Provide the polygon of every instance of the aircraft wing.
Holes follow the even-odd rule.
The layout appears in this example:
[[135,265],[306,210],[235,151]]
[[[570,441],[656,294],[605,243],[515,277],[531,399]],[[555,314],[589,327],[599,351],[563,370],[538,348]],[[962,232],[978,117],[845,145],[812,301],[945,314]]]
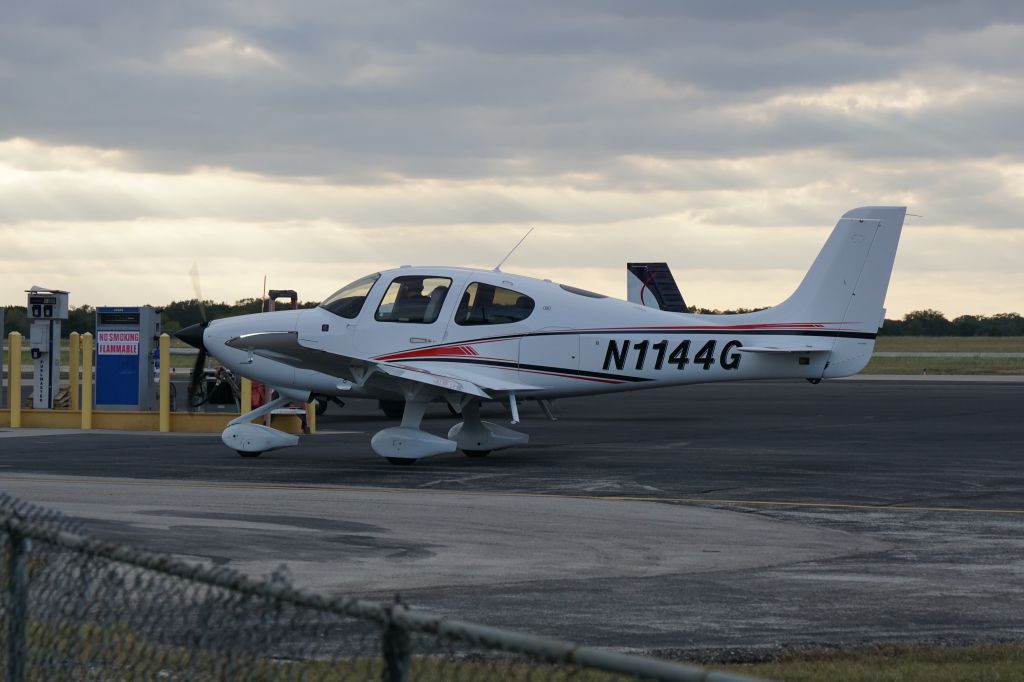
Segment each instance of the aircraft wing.
[[436,388],[438,393],[455,392],[491,399],[494,393],[509,393],[536,390],[534,386],[498,380],[492,377],[460,368],[448,367],[425,367],[386,362],[335,353],[302,345],[296,331],[283,332],[261,332],[242,335],[226,342],[228,346],[295,367],[314,371],[340,378],[353,384],[362,384],[372,376],[375,384],[390,381],[397,383],[410,382]]

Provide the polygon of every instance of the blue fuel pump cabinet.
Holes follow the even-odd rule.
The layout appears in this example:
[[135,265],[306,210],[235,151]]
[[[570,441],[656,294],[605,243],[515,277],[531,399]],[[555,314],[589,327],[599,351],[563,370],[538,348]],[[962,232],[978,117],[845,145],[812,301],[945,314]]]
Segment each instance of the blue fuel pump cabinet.
[[158,388],[153,379],[153,350],[157,348],[160,334],[160,310],[151,306],[135,307],[101,307],[96,309],[96,381],[95,402],[97,409],[128,410],[154,410],[158,408]]

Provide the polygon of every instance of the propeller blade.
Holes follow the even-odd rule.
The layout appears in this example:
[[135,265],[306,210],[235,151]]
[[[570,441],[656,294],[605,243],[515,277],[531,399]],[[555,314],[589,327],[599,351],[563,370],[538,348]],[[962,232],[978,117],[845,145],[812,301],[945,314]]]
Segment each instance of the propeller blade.
[[201,321],[204,328],[209,323],[204,300],[201,292],[199,271],[197,262],[194,261],[189,272],[195,295],[199,305]]
[[176,337],[199,350],[187,390],[190,407],[199,408],[206,400],[205,364],[207,359],[207,350],[203,341],[203,334],[209,325],[209,320],[200,284],[200,278],[198,264],[194,261],[189,272],[193,288],[199,308],[201,322],[181,330],[177,333]]
[[206,396],[205,366],[207,355],[206,347],[200,346],[187,389],[189,403],[192,408],[198,408],[206,401],[207,395]]

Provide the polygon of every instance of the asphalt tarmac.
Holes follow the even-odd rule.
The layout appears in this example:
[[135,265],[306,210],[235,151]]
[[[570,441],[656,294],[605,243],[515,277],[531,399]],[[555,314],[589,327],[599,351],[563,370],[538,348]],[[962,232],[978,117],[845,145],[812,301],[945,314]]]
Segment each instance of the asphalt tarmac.
[[[304,438],[298,447],[244,460],[222,445],[218,436],[0,431],[0,490],[75,514],[103,537],[264,575],[286,561],[296,585],[385,601],[398,591],[412,605],[466,619],[606,646],[657,652],[758,652],[782,646],[846,646],[889,641],[974,641],[1019,639],[1024,630],[1020,606],[1024,585],[1024,384],[927,381],[765,382],[700,386],[558,401],[552,423],[532,404],[520,408],[531,444],[474,460],[454,453],[398,468],[371,453],[372,433],[391,424],[369,402],[355,401],[320,418],[320,434]],[[425,421],[426,429],[441,434],[455,421],[441,405]],[[490,406],[484,417],[507,424],[506,412]]]

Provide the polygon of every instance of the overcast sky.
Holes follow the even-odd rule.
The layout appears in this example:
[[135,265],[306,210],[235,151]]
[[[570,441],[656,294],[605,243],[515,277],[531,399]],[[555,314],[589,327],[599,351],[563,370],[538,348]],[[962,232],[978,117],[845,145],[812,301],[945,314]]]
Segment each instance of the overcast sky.
[[624,297],[626,260],[668,260],[688,302],[705,307],[767,306],[781,301],[796,285],[842,212],[864,204],[905,204],[921,218],[908,218],[887,302],[890,317],[930,306],[952,315],[1024,310],[1024,2],[763,2],[398,0],[294,2],[240,0],[43,2],[0,3],[0,303],[24,304],[23,290],[34,284],[71,290],[72,305],[160,304],[193,297],[188,271],[198,262],[205,298],[228,301],[261,295],[264,274],[271,288],[296,288],[303,300],[317,300],[368,272],[407,263],[493,267],[530,227],[537,228],[504,269],[544,277]]

